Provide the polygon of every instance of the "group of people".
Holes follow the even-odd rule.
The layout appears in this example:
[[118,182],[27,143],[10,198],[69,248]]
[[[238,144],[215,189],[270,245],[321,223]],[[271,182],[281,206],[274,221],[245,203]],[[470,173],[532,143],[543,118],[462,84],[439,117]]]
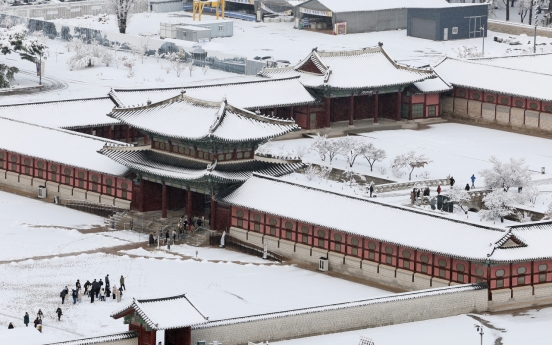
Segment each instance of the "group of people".
[[[111,287],[111,284],[108,273],[105,278],[105,284],[100,277],[98,282],[95,278],[92,283],[88,280],[81,286],[80,280],[78,279],[72,292],[74,304],[82,301],[82,294],[90,298],[90,303],[94,303],[94,299],[102,301],[107,301],[111,298],[120,302],[124,291],[126,289],[124,276],[122,274],[119,280],[120,284],[118,289],[116,284]],[[84,292],[81,293],[82,288],[84,288]]]
[[[40,308],[39,310],[36,317],[34,321],[34,327],[38,329],[41,333],[42,331],[42,325],[43,313]],[[23,317],[23,322],[25,325],[27,328],[30,322],[30,317],[27,311],[25,314]],[[55,313],[58,313],[58,318],[60,318],[61,314],[61,310],[58,306],[58,308]],[[12,322],[10,322],[8,326],[8,329],[13,329],[15,328]]]
[[159,245],[166,245],[170,249],[171,242],[173,245],[176,243],[177,239],[181,240],[186,232],[192,232],[199,227],[203,225],[205,221],[199,217],[185,218],[181,216],[177,225],[178,229],[178,234],[175,229],[171,233],[170,230],[165,230],[164,235],[161,226],[156,233],[150,231],[148,245],[151,246],[156,246],[159,238]]
[[[410,193],[411,203],[414,203],[419,197],[420,199],[421,189],[417,188],[413,188],[413,191]],[[475,188],[475,181],[476,179],[474,174],[473,173],[470,179],[471,179],[471,188],[469,183],[468,182],[464,188],[467,192],[468,191],[473,188]],[[456,182],[453,176],[448,177],[450,188],[452,188]],[[425,197],[429,197],[430,195],[430,191],[429,187],[426,187],[423,191],[423,196]],[[442,190],[441,185],[438,185],[436,190],[438,195],[440,195]]]

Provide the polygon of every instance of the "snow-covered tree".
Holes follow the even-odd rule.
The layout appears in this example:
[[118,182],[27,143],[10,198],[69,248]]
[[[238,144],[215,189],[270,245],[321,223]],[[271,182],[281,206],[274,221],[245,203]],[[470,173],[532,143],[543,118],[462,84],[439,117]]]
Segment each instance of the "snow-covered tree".
[[373,170],[373,166],[376,162],[380,162],[384,160],[387,156],[386,153],[383,149],[379,149],[374,146],[373,143],[367,143],[364,150],[363,155],[368,162],[372,172]]
[[548,220],[552,219],[552,201],[548,206],[547,210],[546,210],[543,218],[544,220]]
[[480,57],[482,56],[482,53],[477,50],[479,49],[475,46],[471,47],[462,46],[457,48],[452,48],[453,52],[455,52],[458,58],[463,58],[461,59]]
[[7,88],[11,86],[11,82],[15,79],[15,74],[19,72],[19,71],[18,67],[8,66],[4,64],[0,64],[0,88]]
[[177,77],[180,77],[180,74],[187,68],[186,64],[183,59],[184,58],[184,54],[182,54],[182,50],[181,52],[174,52],[166,55],[168,61],[169,61],[171,69],[175,71],[177,75]]
[[525,160],[522,158],[518,160],[510,157],[510,162],[505,163],[498,160],[496,157],[493,156],[489,159],[492,164],[492,168],[481,171],[480,174],[484,179],[485,186],[492,189],[503,188],[507,191],[512,187],[524,187],[531,181],[531,176],[527,166],[525,166]]
[[324,180],[327,180],[332,170],[332,167],[326,166],[321,166],[320,168],[319,177]]
[[147,55],[149,51],[148,44],[149,46],[149,40],[150,39],[146,38],[141,40],[139,44],[135,45],[132,45],[131,48],[132,52],[140,57],[142,65],[144,63],[144,59]]
[[73,68],[80,68],[91,67],[99,64],[103,62],[102,57],[104,53],[103,47],[99,45],[97,41],[93,41],[91,45],[79,44],[83,42],[75,39],[73,49],[75,50],[75,54],[68,60],[68,64]]
[[415,151],[411,151],[405,154],[397,156],[392,163],[392,168],[410,168],[409,176],[409,180],[411,180],[411,175],[415,168],[422,168],[433,161],[429,159],[422,154],[417,156]]
[[327,135],[321,136],[318,132],[316,137],[315,137],[311,146],[311,149],[319,154],[321,160],[324,161],[329,153],[329,140],[327,139]]
[[110,45],[114,52],[115,56],[116,56],[117,51],[119,51],[121,49],[122,45],[118,42],[110,42]]
[[126,67],[129,68],[129,74],[126,76],[131,77],[135,74],[134,73],[131,67],[135,66],[136,62],[136,60],[137,59],[126,56],[123,56],[118,58],[121,64]]
[[108,67],[115,62],[116,59],[115,54],[108,50],[104,50],[103,55],[102,53],[101,61]]
[[73,37],[67,44],[68,52],[72,50],[78,53],[85,45],[81,37]]
[[498,189],[486,195],[482,200],[484,204],[487,209],[479,212],[481,219],[488,220],[494,220],[498,218],[503,222],[503,218],[513,213],[515,209],[511,206],[515,203],[515,198],[513,193],[508,193],[501,189]]
[[139,3],[140,0],[107,0],[107,4],[109,11],[116,15],[117,20],[117,24],[120,33],[126,33],[126,29],[133,13],[133,9],[135,4]]
[[193,61],[191,61],[186,64],[186,68],[189,70],[190,76],[191,78],[192,74],[192,73],[196,68],[198,66],[194,65]]
[[355,160],[365,152],[366,143],[362,140],[351,136],[345,136],[347,137],[340,138],[336,140],[341,148],[340,153],[345,157],[349,167],[353,167]]
[[528,183],[523,189],[521,193],[517,194],[518,196],[518,202],[522,204],[526,204],[524,203],[528,201],[532,204],[535,205],[537,198],[540,193],[539,187],[532,183]]
[[533,5],[533,0],[517,0],[517,4],[518,12],[520,16],[520,22],[523,23],[525,18],[532,7]]
[[343,145],[343,141],[338,139],[337,140],[333,139],[335,140],[327,140],[328,154],[329,162],[332,163],[333,159],[338,155],[343,154],[345,150],[345,146]]
[[467,204],[471,199],[470,195],[469,194],[465,189],[458,185],[456,185],[452,187],[448,193],[449,199],[452,202],[457,205],[465,212],[464,205],[468,205]]
[[342,175],[344,175],[345,179],[345,184],[350,187],[353,188],[360,185],[357,181],[358,180],[365,182],[366,178],[362,175],[357,173],[349,167],[346,167],[346,170],[344,171]]
[[208,72],[209,68],[209,67],[208,65],[204,65],[202,68],[202,70],[204,74],[204,75]]
[[160,59],[164,57],[165,54],[163,53],[161,54],[160,55],[158,50],[156,50],[154,55],[153,55],[156,60],[157,63],[159,63]]

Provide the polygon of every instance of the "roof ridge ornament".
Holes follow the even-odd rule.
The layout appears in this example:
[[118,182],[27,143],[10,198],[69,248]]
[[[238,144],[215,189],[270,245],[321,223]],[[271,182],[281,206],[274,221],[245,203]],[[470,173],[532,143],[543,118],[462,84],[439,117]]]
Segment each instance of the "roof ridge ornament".
[[206,168],[209,173],[212,172],[215,168],[217,164],[217,159],[215,159],[217,158],[213,159],[211,163],[207,165],[207,168]]

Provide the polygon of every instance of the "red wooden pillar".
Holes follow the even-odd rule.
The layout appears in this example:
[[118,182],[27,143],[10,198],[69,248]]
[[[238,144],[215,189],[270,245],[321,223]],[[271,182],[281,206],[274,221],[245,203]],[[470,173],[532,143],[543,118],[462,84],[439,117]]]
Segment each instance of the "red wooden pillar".
[[374,123],[378,123],[379,113],[379,90],[375,95],[375,108],[374,119]]
[[295,120],[294,115],[294,106],[291,106],[290,109],[290,119],[291,119]]
[[167,186],[166,185],[164,181],[163,180],[162,189],[162,218],[167,218],[168,200]]
[[130,137],[130,127],[131,126],[127,125],[126,132],[126,142],[129,143],[131,142]]
[[211,200],[210,221],[210,228],[211,230],[215,230],[216,228],[216,210],[217,204],[214,198],[214,194],[212,194],[211,196]]
[[331,105],[331,98],[327,97],[326,99],[325,97],[325,117],[324,126],[326,127],[330,127],[330,123]]
[[278,115],[277,116],[278,112],[278,108],[275,107],[273,113],[275,114],[272,116],[277,117]]
[[113,139],[113,130],[112,132],[113,125],[112,125],[108,127],[108,139]]
[[187,192],[187,193],[186,212],[188,217],[190,218],[194,215],[192,213],[193,211],[193,203],[192,192],[189,188]]
[[353,94],[350,98],[349,111],[349,126],[353,126],[354,124],[354,97]]
[[401,115],[402,97],[402,93],[399,88],[399,90],[397,94],[397,110],[396,121],[400,121],[401,119]]
[[412,120],[412,107],[413,105],[412,100],[413,96],[410,96],[409,101],[408,118],[408,120]]

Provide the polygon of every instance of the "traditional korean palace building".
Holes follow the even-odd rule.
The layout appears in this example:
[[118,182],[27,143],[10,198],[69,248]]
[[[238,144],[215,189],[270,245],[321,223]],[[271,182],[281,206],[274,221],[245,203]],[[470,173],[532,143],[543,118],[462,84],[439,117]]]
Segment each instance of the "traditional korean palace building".
[[[213,195],[233,184],[245,182],[255,172],[276,176],[286,175],[302,167],[301,163],[283,163],[254,160],[254,153],[258,145],[270,139],[298,129],[294,121],[265,116],[232,106],[226,100],[215,102],[200,100],[187,96],[183,90],[182,93],[170,99],[137,107],[114,108],[109,116],[145,134],[148,144],[134,148],[119,149],[109,145],[99,153],[125,166],[134,174],[134,208],[140,211],[162,210],[162,217],[166,217],[168,209],[186,208],[186,214],[196,216],[204,216],[204,204],[210,201],[211,227],[216,227],[216,204]],[[204,200],[206,194],[210,200]]]
[[387,53],[380,44],[380,46],[356,50],[336,51],[319,51],[315,49],[296,66],[286,68],[264,69],[259,75],[266,77],[300,76],[302,85],[323,102],[321,106],[311,107],[307,117],[296,117],[296,122],[303,128],[317,128],[330,127],[333,122],[348,121],[349,125],[354,125],[354,120],[371,119],[377,124],[379,118],[386,118],[394,120],[438,117],[441,113],[439,93],[453,89],[430,68],[417,68],[397,63]]

